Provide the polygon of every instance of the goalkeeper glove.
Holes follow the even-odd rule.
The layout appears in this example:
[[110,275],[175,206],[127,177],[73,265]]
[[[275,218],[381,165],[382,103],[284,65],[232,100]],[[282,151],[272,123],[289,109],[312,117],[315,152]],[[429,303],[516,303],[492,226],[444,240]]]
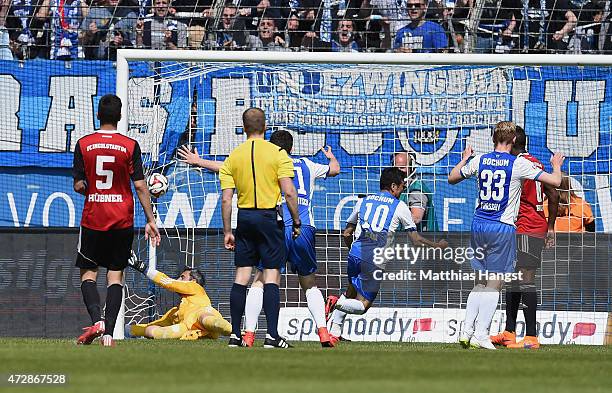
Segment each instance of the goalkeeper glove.
[[137,256],[136,255],[132,249],[130,258],[128,260],[128,265],[134,269],[144,274],[146,271],[148,267],[146,262],[138,260]]

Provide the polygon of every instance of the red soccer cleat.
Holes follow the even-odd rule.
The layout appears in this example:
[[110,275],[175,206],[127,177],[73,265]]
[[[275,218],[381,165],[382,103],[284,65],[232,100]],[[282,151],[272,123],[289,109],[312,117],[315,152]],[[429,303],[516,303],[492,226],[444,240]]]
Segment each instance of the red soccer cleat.
[[325,313],[326,321],[330,321],[329,320],[337,302],[338,302],[339,298],[336,296],[331,295],[327,297],[327,298],[325,306]]
[[77,341],[77,345],[90,345],[93,341],[95,339],[103,334],[105,330],[105,326],[104,321],[97,321],[94,325],[87,327],[83,328],[84,333],[78,337]]
[[513,332],[504,331],[494,336],[490,336],[490,338],[491,342],[495,345],[506,346],[517,343],[516,342],[516,334]]
[[100,340],[100,344],[105,347],[114,347],[115,345],[115,343],[112,336],[106,334],[102,336]]
[[333,336],[329,333],[327,328],[325,327],[320,327],[322,328],[318,328],[318,333],[322,347],[327,348],[331,348],[335,346],[335,342],[338,342],[332,339]]
[[242,336],[242,338],[247,347],[252,347],[254,343],[255,337],[255,333],[253,332],[247,331],[246,330]]

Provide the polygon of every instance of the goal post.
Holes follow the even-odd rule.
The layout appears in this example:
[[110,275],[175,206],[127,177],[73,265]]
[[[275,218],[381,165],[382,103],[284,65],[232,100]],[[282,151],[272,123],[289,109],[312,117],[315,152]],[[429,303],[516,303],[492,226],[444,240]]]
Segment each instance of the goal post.
[[[183,264],[201,267],[207,274],[207,292],[223,316],[229,316],[229,291],[233,277],[232,254],[223,250],[218,179],[214,173],[190,167],[176,159],[175,152],[179,145],[191,145],[209,160],[223,160],[243,139],[240,114],[250,106],[260,106],[266,113],[269,130],[286,129],[294,135],[294,154],[325,164],[320,148],[329,144],[341,163],[341,175],[317,183],[313,202],[320,276],[316,282],[326,295],[338,295],[346,286],[346,249],[341,246],[340,229],[359,195],[378,191],[379,171],[392,164],[393,153],[405,151],[412,155],[414,174],[409,180],[412,188],[425,196],[433,215],[430,228],[443,232],[423,235],[449,238],[454,247],[466,247],[476,195],[473,181],[450,187],[445,176],[460,159],[462,150],[470,143],[478,153],[492,149],[491,132],[497,121],[512,120],[526,129],[529,149],[548,169],[551,152],[561,152],[569,158],[563,168],[570,175],[574,194],[590,203],[597,233],[557,235],[557,247],[546,251],[537,278],[542,330],[562,320],[573,331],[562,333],[558,328],[542,342],[603,344],[610,305],[612,206],[610,190],[612,97],[607,91],[612,79],[612,55],[477,54],[407,54],[198,51],[167,51],[122,49],[117,52],[117,94],[124,104],[119,129],[140,141],[146,173],[161,172],[169,178],[169,193],[154,201],[163,233],[162,247],[152,254],[140,233],[136,253],[142,258],[156,259],[159,269],[171,274]],[[394,263],[387,269],[402,279],[384,281],[374,308],[362,317],[349,319],[346,334],[355,340],[390,341],[454,341],[472,282],[464,277],[438,280],[431,276],[414,280],[405,277],[424,269],[436,274],[448,271],[472,271],[464,262],[438,260]],[[287,273],[282,280],[281,333],[293,340],[310,340],[316,337],[296,276]],[[126,273],[126,323],[151,319],[176,299],[152,288],[143,280]],[[503,325],[504,316],[501,308],[495,318],[495,328]],[[411,324],[403,332],[394,326],[403,322]]]

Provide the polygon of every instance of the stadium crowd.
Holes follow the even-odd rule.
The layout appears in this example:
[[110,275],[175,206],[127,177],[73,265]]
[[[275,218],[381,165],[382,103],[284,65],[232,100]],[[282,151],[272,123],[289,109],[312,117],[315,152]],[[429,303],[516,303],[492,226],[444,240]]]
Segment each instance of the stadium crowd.
[[611,0],[0,0],[0,59],[84,59],[113,60],[118,48],[187,49],[302,51],[369,52],[554,53],[604,53],[612,49],[612,30],[609,25]]

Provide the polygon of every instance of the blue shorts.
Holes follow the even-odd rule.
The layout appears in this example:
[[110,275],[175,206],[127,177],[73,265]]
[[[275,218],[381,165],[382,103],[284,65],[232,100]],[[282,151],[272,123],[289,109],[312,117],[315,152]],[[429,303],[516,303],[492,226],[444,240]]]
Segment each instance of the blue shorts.
[[[382,270],[377,266],[375,264],[366,262],[355,256],[349,255],[347,262],[347,273],[349,281],[359,294],[372,303],[374,301],[380,289],[382,277]],[[379,270],[380,274],[374,274]],[[378,281],[375,277],[379,277]]]
[[474,251],[474,257],[471,261],[471,265],[475,271],[486,271],[496,273],[511,273],[515,271],[516,257],[516,244],[515,227],[504,223],[479,218],[475,217],[472,223],[472,231],[470,245]]
[[287,256],[283,233],[284,223],[277,220],[277,214],[275,209],[239,209],[238,214],[235,238],[236,245],[234,258],[236,267],[257,266],[261,264],[263,268],[270,269],[278,269],[285,263]]
[[292,227],[290,226],[285,227],[285,243],[287,248],[288,258],[292,273],[296,273],[300,276],[306,276],[315,273],[317,269],[316,253],[315,246],[315,236],[316,228],[305,225],[301,227],[301,235],[295,239],[292,238]]

